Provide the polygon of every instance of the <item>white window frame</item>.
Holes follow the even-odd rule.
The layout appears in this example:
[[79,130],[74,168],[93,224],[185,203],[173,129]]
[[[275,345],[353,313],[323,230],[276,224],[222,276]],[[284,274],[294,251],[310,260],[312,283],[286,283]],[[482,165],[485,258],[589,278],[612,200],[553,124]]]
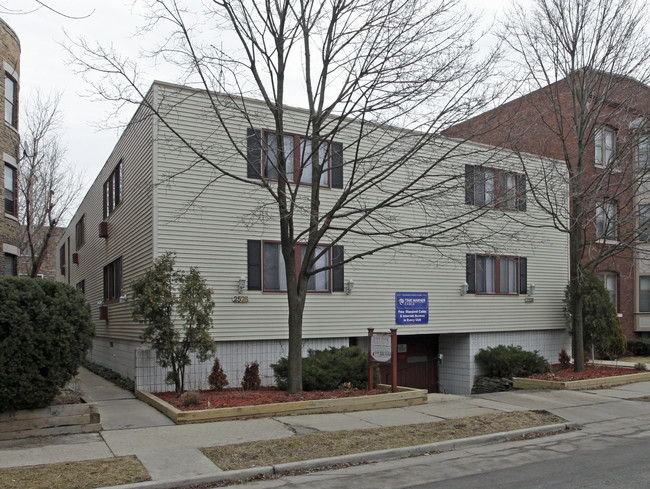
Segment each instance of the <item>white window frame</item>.
[[650,275],[645,275],[643,276],[639,276],[639,312],[650,313]]
[[596,227],[596,235],[597,239],[608,239],[613,240],[617,239],[617,204],[615,201],[607,200],[597,204],[596,209],[595,223]]
[[613,163],[616,146],[616,134],[615,130],[607,126],[601,126],[595,130],[595,165],[601,167],[608,166]]
[[618,277],[616,273],[608,272],[604,272],[600,273],[596,273],[598,278],[604,285],[609,294],[610,300],[618,312]]

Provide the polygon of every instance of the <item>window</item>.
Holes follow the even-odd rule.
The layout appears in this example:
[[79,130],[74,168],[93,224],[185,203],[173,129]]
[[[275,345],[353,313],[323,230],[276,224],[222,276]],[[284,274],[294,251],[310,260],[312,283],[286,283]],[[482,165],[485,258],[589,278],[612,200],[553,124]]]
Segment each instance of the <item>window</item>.
[[121,180],[122,182],[121,168],[122,162],[120,161],[104,184],[103,191],[103,197],[104,209],[103,216],[105,220],[113,211],[121,201]]
[[[286,280],[285,264],[281,249],[280,243],[273,243],[263,242],[264,251],[263,264],[264,290],[273,291],[286,291],[287,287]],[[325,270],[309,277],[307,291],[329,291],[330,274],[330,270]],[[318,246],[315,252],[315,256],[324,253],[317,260],[312,270],[324,267],[328,267],[330,262],[329,255],[329,251],[323,246]],[[297,259],[296,264],[296,269],[302,266],[302,262],[307,248],[301,245],[297,245],[296,250]]]
[[104,267],[103,273],[104,285],[104,300],[108,301],[113,300],[117,300],[120,298],[122,289],[122,258],[120,257]]
[[85,280],[82,280],[76,284],[76,288],[83,294],[85,295]]
[[650,276],[640,276],[639,279],[640,280],[639,287],[639,312],[650,312]]
[[[283,141],[284,151],[286,162],[286,171],[287,181],[296,182],[300,174],[300,182],[310,184],[312,181],[312,161],[311,140],[307,140],[303,137],[291,135],[283,135]],[[263,176],[266,178],[277,180],[279,175],[278,168],[278,157],[277,138],[275,133],[264,131],[264,165]],[[323,141],[318,150],[319,154],[318,159],[322,172],[320,179],[320,185],[325,186],[329,186],[329,142]]]
[[4,276],[18,276],[18,260],[17,256],[9,253],[4,253]]
[[616,225],[617,217],[616,202],[612,201],[605,201],[602,203],[597,205],[596,210],[596,237],[599,239],[616,239],[617,235]]
[[615,133],[613,129],[606,127],[601,127],[596,129],[595,136],[595,164],[601,166],[612,164],[615,150]]
[[79,220],[75,226],[75,250],[79,250],[85,242],[85,215],[83,215]]
[[59,258],[60,270],[62,275],[65,275],[66,255],[65,244],[65,242],[61,247],[59,251]]
[[650,161],[650,135],[646,134],[643,134],[639,136],[637,147],[637,163],[638,169],[646,170]]
[[5,164],[4,171],[4,203],[5,213],[12,215],[17,217],[18,213],[17,196],[17,170],[12,166]]
[[525,294],[527,290],[527,257],[497,256],[467,254],[466,277],[469,293],[508,295]]
[[650,204],[645,204],[639,206],[639,240],[647,242],[650,241]]
[[15,80],[11,77],[5,73],[5,121],[14,127],[18,126],[17,125],[16,116],[16,84]]
[[[274,242],[263,242],[255,240],[248,240],[248,290],[286,291],[287,287],[286,280],[285,264],[280,243]],[[343,246],[335,245],[330,247],[324,246],[317,246],[315,254],[318,258],[311,270],[332,266],[333,268],[319,272],[309,277],[307,291],[318,292],[340,292],[344,291],[343,255]],[[303,245],[297,245],[296,254],[296,269],[301,266],[306,249]]]
[[526,207],[526,180],[524,175],[495,169],[465,165],[465,200],[467,204],[525,211]]
[[[278,161],[278,145],[276,133],[271,131],[265,131],[249,128],[247,134],[247,158],[248,162],[247,177],[252,178],[265,178],[273,180],[277,180],[279,176]],[[297,183],[300,174],[300,183],[310,184],[312,180],[312,165],[311,158],[312,154],[311,141],[303,136],[284,134],[283,139],[284,154],[286,162],[286,175],[288,182]],[[321,186],[329,186],[333,188],[343,188],[343,145],[338,142],[331,142],[323,140],[318,149],[318,160],[323,169],[319,182]]]
[[603,283],[609,294],[610,300],[618,311],[617,298],[617,275],[613,273],[598,273],[597,275],[599,279]]

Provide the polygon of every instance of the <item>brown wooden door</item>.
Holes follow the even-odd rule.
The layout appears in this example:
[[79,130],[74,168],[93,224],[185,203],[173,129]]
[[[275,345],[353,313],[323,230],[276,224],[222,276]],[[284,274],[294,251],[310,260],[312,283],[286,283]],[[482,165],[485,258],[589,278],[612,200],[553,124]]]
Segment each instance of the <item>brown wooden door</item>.
[[[418,335],[398,336],[397,384],[401,386],[426,389],[430,392],[437,392],[437,337],[432,335]],[[382,383],[391,384],[391,364],[381,364],[380,369]]]

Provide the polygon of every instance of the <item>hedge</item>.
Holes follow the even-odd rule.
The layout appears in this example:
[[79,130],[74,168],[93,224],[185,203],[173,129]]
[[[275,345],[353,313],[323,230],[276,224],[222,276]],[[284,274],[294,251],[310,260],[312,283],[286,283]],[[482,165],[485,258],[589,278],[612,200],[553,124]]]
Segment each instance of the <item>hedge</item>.
[[83,294],[68,284],[38,279],[18,277],[0,277],[0,412],[45,407],[77,372],[91,344],[94,333],[90,308]]

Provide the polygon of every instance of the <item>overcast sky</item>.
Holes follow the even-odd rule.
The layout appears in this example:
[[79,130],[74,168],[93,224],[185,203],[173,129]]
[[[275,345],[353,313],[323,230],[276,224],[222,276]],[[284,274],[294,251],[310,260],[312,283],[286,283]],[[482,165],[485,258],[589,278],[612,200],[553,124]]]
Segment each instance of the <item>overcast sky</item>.
[[[89,87],[70,67],[69,55],[61,45],[66,39],[66,34],[75,40],[82,36],[89,41],[115,45],[119,51],[132,58],[138,58],[141,50],[151,48],[154,40],[151,34],[148,38],[137,35],[144,21],[140,4],[131,0],[47,0],[47,4],[67,15],[87,18],[69,19],[40,6],[35,0],[0,0],[0,16],[16,31],[21,43],[20,102],[23,109],[37,89],[44,93],[62,92],[61,109],[64,123],[61,133],[62,142],[67,148],[67,161],[76,171],[83,171],[86,189],[91,185],[115,145],[120,131],[115,129],[101,129],[115,108],[108,103],[94,101],[88,97]],[[179,76],[167,66],[155,66],[142,62],[148,84],[155,79],[177,82]],[[484,2],[472,0],[467,3],[474,9],[483,9],[486,17],[490,17],[507,5],[507,0]],[[121,115],[122,121],[128,120],[134,108],[127,108]]]

